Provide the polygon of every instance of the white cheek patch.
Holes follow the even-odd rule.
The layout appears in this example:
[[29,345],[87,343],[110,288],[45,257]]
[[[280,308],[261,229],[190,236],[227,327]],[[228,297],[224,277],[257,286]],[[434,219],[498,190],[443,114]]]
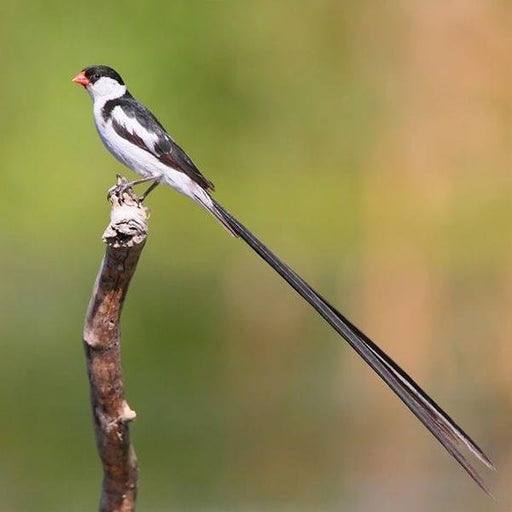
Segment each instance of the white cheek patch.
[[93,95],[97,97],[110,98],[116,98],[121,96],[126,92],[126,87],[120,84],[115,80],[111,78],[107,77],[102,77],[93,84],[91,86],[92,91]]

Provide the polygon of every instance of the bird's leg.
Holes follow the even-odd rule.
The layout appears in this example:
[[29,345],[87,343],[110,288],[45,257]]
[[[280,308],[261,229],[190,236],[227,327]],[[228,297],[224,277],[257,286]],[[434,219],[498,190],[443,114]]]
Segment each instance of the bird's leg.
[[145,200],[150,193],[160,184],[160,178],[156,178],[147,190],[140,196],[139,201],[141,203]]
[[123,187],[125,191],[127,188],[131,188],[136,185],[148,182],[148,181],[155,180],[155,176],[150,176],[148,177],[147,177],[135,180],[125,183],[125,184],[121,186]]
[[[151,176],[128,182],[124,181],[115,185],[109,189],[107,196],[109,196],[113,193],[118,193],[116,194],[122,195],[127,189],[131,188],[136,185],[141,184],[152,180],[156,180],[154,176]],[[144,198],[147,194],[147,191],[143,196]]]

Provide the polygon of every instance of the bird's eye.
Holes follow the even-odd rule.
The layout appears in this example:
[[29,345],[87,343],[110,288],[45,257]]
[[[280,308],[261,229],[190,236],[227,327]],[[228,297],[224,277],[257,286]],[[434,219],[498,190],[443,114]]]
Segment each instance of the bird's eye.
[[100,74],[99,73],[95,73],[93,76],[94,81],[95,80],[98,80],[100,78]]

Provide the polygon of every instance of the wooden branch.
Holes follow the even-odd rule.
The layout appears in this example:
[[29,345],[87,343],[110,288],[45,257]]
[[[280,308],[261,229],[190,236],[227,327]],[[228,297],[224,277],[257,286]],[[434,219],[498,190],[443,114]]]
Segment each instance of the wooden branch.
[[83,337],[90,388],[90,394],[97,447],[104,473],[99,512],[130,512],[135,510],[138,472],[136,455],[130,441],[128,424],[137,416],[130,408],[124,398],[124,386],[121,368],[120,347],[120,316],[127,290],[146,240],[148,229],[147,222],[148,210],[140,204],[130,188],[124,191],[119,187],[127,182],[118,175],[118,184],[110,190],[108,198],[112,205],[110,223],[102,236],[107,247],[90,300],[83,333]]

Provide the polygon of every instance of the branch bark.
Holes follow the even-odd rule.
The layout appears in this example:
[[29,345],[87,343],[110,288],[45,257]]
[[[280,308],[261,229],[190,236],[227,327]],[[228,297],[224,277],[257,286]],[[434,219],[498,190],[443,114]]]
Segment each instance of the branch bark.
[[110,222],[102,237],[107,246],[90,300],[83,333],[83,341],[90,387],[90,393],[97,448],[102,463],[104,475],[99,508],[100,512],[134,512],[137,490],[138,469],[136,455],[130,440],[128,423],[136,416],[125,401],[120,352],[120,315],[129,285],[146,240],[148,229],[147,222],[148,210],[139,203],[131,188],[123,191],[121,186],[127,182],[118,175],[118,184],[109,191],[109,200],[112,205]]

